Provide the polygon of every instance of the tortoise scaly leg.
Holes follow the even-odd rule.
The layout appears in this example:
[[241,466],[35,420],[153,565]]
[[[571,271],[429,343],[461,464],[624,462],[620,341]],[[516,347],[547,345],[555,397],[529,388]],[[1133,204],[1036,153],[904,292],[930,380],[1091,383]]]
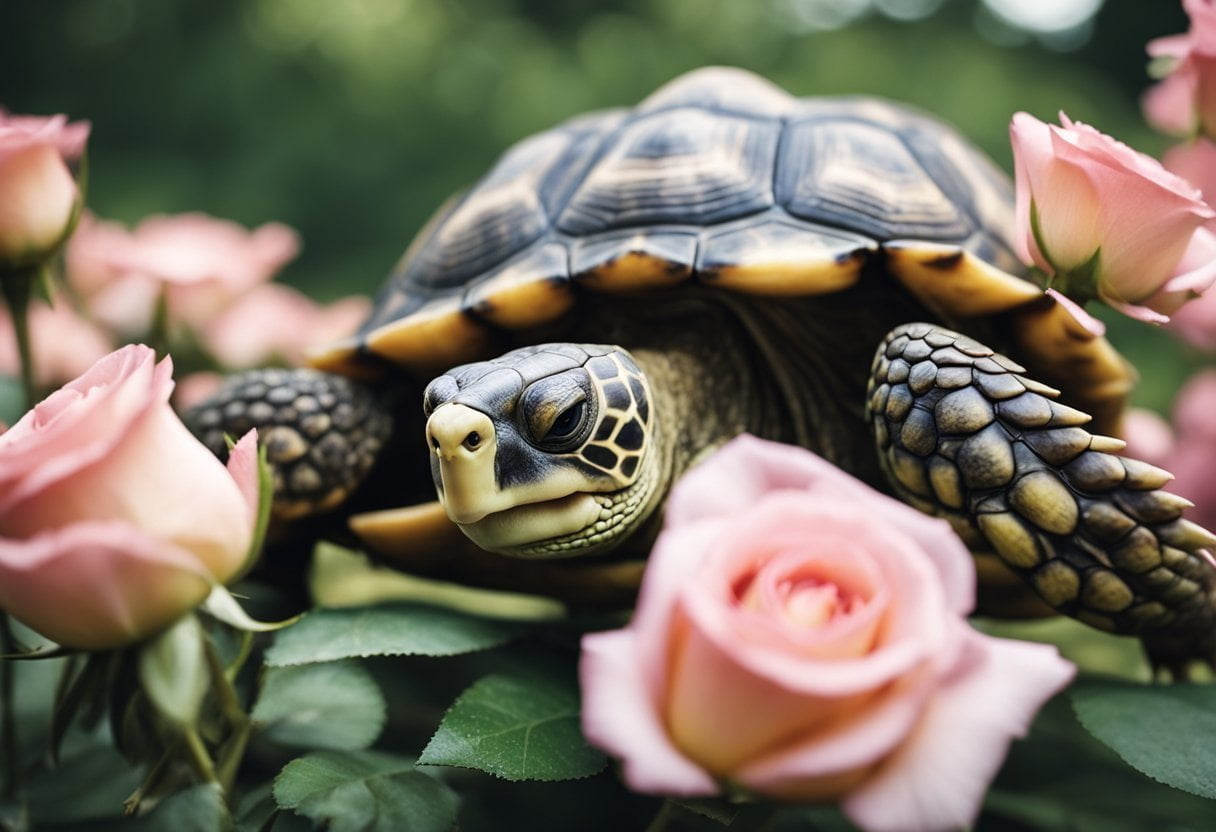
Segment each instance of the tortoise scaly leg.
[[897,493],[914,507],[949,520],[969,543],[992,549],[1053,608],[1103,630],[1140,636],[1153,665],[1180,676],[1192,658],[1216,664],[1216,564],[1208,550],[1216,545],[1216,536],[1180,516],[1190,502],[1160,489],[1172,476],[1153,466],[1117,455],[1125,443],[1084,430],[1090,416],[1056,401],[1059,392],[1024,376],[1022,367],[967,337],[929,323],[898,326],[885,339],[874,358],[866,410],[877,439],[880,462]]
[[310,369],[262,368],[230,376],[218,392],[183,415],[193,433],[219,457],[226,458],[225,434],[234,439],[256,427],[274,473],[273,517],[280,521],[289,521],[328,511],[343,503],[365,479],[389,438],[393,419],[371,389],[345,377]]

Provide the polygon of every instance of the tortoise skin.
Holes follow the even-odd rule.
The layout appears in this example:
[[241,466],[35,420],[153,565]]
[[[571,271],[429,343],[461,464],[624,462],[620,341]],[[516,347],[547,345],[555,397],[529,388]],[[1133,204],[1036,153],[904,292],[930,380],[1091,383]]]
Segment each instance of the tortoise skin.
[[227,437],[237,437],[255,427],[273,470],[276,518],[290,520],[334,508],[364,479],[389,439],[392,426],[389,414],[368,390],[343,377],[305,368],[291,369],[270,368],[229,377],[204,408],[185,414],[190,428],[211,451],[223,459],[227,454]]
[[1055,401],[1059,392],[1025,377],[1021,366],[967,337],[930,324],[910,324],[893,329],[876,352],[866,408],[877,442],[881,464],[898,494],[912,506],[947,519],[972,546],[990,547],[1052,607],[1102,630],[1141,635],[1154,664],[1180,673],[1189,655],[1216,655],[1212,616],[1216,577],[1209,549],[1216,545],[1216,536],[1180,516],[1190,501],[1161,490],[1172,475],[1149,464],[1118,456],[1123,441],[1087,432],[1088,415]]
[[[377,297],[375,310],[354,339],[365,351],[378,352],[373,334],[437,309],[459,309],[467,319],[492,327],[530,325],[562,315],[578,290],[611,291],[620,285],[619,272],[635,264],[647,273],[643,287],[691,279],[748,292],[765,290],[755,272],[730,277],[759,256],[786,268],[873,256],[882,242],[903,239],[953,244],[1010,273],[1022,271],[1010,239],[1012,194],[1006,177],[954,130],[907,107],[871,98],[798,99],[750,73],[722,68],[697,70],[667,85],[632,110],[614,110],[581,117],[516,144],[475,187],[443,209],[414,242]],[[567,299],[536,319],[515,320],[522,304],[509,299],[510,289],[539,281]],[[810,281],[776,294],[810,294],[837,288]]]

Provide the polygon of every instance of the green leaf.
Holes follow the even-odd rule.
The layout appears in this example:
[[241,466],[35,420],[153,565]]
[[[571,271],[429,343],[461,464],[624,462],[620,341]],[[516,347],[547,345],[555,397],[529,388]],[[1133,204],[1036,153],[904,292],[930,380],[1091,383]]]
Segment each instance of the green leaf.
[[124,799],[138,787],[143,773],[130,765],[108,744],[91,746],[73,754],[66,754],[61,763],[53,768],[35,768],[26,779],[27,797],[34,829],[60,824],[95,822],[105,818],[121,816]]
[[293,810],[334,832],[449,832],[456,820],[458,798],[448,787],[432,777],[416,771],[410,762],[402,758],[378,752],[317,752],[289,762],[275,780],[274,796],[280,808]]
[[591,776],[606,766],[606,756],[587,745],[579,726],[579,690],[573,674],[567,668],[496,673],[482,678],[463,693],[445,715],[438,730],[419,758],[419,764],[460,766],[482,770],[508,780],[564,780]]
[[197,618],[189,613],[168,629],[140,647],[138,657],[138,671],[141,686],[151,702],[164,717],[180,727],[194,725],[210,681],[210,672],[205,658],[203,640],[205,636]]
[[279,810],[278,806],[273,797],[273,782],[266,782],[246,793],[240,798],[235,807],[235,827],[240,832],[257,832],[265,827]]
[[1076,683],[1070,691],[1073,707],[1080,722],[1091,734],[1111,748],[1130,765],[1150,778],[1196,795],[1216,800],[1216,745],[1211,741],[1216,735],[1216,687],[1209,685],[1179,684],[1169,685],[1144,685],[1119,680],[1088,678]]
[[368,671],[353,661],[269,669],[251,717],[268,738],[285,745],[329,749],[362,749],[374,742],[385,724],[386,706],[382,693]]
[[1154,781],[1127,765],[1115,752],[1088,733],[1078,722],[1066,692],[1046,703],[1025,739],[1012,744],[1005,764],[988,793],[975,829],[1032,830],[1039,832],[1141,832],[1149,829],[1210,830],[1216,809],[1210,800],[1186,793]]
[[20,379],[9,376],[0,376],[0,422],[10,427],[17,422],[25,413],[26,407],[24,394]]
[[141,818],[135,826],[137,832],[223,832],[234,827],[218,784],[201,784],[173,794],[162,801],[147,815]]
[[739,814],[739,807],[724,799],[718,798],[669,798],[669,802],[699,816],[707,818],[725,826],[729,826]]
[[477,617],[446,609],[417,603],[393,603],[368,607],[319,609],[307,614],[291,628],[279,634],[266,655],[267,664],[273,666],[299,665],[355,657],[402,655],[449,656],[488,649],[505,644],[522,630],[518,623]]

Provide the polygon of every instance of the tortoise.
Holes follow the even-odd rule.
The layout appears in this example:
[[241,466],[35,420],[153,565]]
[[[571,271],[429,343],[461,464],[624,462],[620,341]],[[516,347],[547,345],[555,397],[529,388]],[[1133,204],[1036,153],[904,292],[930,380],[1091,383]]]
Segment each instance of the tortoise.
[[1190,658],[1215,656],[1213,535],[1180,516],[1188,502],[1161,490],[1170,474],[1120,454],[1119,417],[1135,375],[1125,360],[1027,277],[1013,250],[1012,190],[1005,174],[954,129],[914,109],[873,98],[797,98],[743,69],[705,68],[672,80],[634,108],[593,112],[519,142],[473,187],[444,206],[409,246],[356,335],[316,352],[310,370],[258,370],[234,378],[190,417],[208,443],[257,424],[277,470],[276,516],[292,523],[312,514],[345,517],[357,507],[415,501],[432,480],[439,502],[355,514],[349,524],[367,547],[414,571],[569,596],[633,589],[671,482],[706,453],[741,432],[805,446],[869,483],[949,522],[980,556],[987,576],[998,561],[1052,608],[1105,630],[1141,635],[1155,664],[1176,669]]

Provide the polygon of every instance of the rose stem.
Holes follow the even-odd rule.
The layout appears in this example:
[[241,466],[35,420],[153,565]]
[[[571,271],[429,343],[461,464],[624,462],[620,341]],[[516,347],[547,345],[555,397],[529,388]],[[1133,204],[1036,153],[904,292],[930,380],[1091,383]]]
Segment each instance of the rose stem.
[[646,828],[645,832],[664,832],[669,828],[673,815],[673,808],[674,804],[670,801],[664,800],[659,810]]
[[[227,670],[220,659],[212,642],[208,638],[205,642],[205,655],[211,673],[214,691],[218,699],[221,711],[232,727],[233,734],[220,750],[217,770],[218,778],[226,796],[230,794],[251,733],[251,722],[241,705]],[[247,651],[241,651],[247,656]]]
[[0,275],[0,282],[3,286],[5,299],[10,310],[19,358],[26,409],[32,408],[36,402],[35,395],[32,352],[28,324],[28,311],[32,284],[35,274],[34,270],[26,269]]
[[137,812],[144,798],[154,789],[158,787],[167,771],[170,764],[180,749],[181,744],[180,740],[174,742],[159,758],[141,784],[123,803],[124,815],[129,817]]
[[191,725],[184,728],[182,735],[187,753],[188,762],[193,770],[204,782],[211,783],[217,782],[216,774],[212,760],[195,726]]

